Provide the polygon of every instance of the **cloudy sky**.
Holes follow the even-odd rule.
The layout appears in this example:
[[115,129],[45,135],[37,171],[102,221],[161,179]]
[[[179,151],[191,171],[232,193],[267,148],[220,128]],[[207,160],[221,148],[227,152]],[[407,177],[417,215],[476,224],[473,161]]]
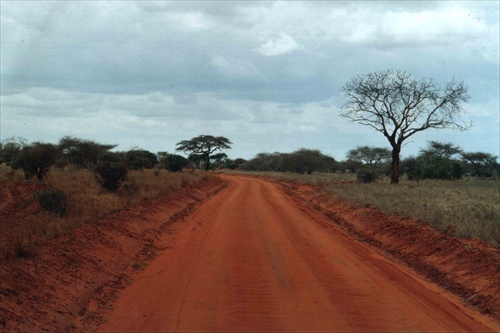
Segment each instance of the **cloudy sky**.
[[152,151],[174,151],[176,142],[202,134],[225,136],[233,142],[233,149],[226,151],[231,158],[250,158],[260,152],[289,152],[302,147],[319,150],[339,160],[344,160],[346,151],[360,145],[388,147],[388,141],[379,133],[339,116],[344,101],[340,89],[353,76],[391,68],[403,69],[418,78],[432,78],[441,85],[451,80],[464,81],[469,87],[470,100],[465,118],[475,126],[467,132],[429,130],[415,135],[403,149],[402,156],[414,154],[430,140],[453,143],[468,151],[483,151],[499,156],[499,75],[499,1],[353,1],[349,2],[193,1],[7,1],[1,0],[1,101],[0,140],[15,136],[34,141],[56,142],[66,135],[118,145],[120,151],[136,146]]

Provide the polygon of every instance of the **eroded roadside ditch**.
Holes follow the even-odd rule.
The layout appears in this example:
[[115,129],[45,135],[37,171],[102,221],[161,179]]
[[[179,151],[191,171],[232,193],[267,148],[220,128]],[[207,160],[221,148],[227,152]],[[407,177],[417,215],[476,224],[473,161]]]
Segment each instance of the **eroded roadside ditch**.
[[107,217],[95,223],[86,225],[39,248],[35,257],[7,261],[0,263],[0,331],[15,332],[92,332],[102,321],[101,312],[116,296],[117,292],[130,282],[134,274],[138,272],[161,251],[169,246],[163,241],[174,223],[180,221],[190,214],[203,202],[224,188],[227,183],[213,176],[211,180],[195,187],[189,186],[159,198],[145,202]]

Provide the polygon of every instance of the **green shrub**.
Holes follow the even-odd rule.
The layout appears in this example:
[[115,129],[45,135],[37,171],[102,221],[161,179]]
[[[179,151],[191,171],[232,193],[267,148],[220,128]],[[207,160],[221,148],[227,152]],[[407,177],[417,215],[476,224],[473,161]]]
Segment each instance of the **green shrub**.
[[124,163],[120,162],[99,161],[95,167],[96,179],[99,184],[109,192],[116,192],[120,186],[127,178],[128,171]]
[[126,162],[129,169],[137,170],[142,169],[150,169],[154,167],[158,162],[156,155],[146,150],[139,149],[137,150],[131,150],[126,153]]
[[13,169],[22,168],[26,179],[30,179],[36,176],[38,180],[42,180],[45,176],[52,165],[54,165],[58,152],[55,146],[51,144],[41,143],[37,142],[23,148],[16,156],[12,164]]
[[179,155],[171,154],[166,157],[163,162],[167,170],[173,172],[177,172],[182,171],[182,169],[186,167],[189,163],[187,159]]
[[60,216],[66,216],[66,203],[67,197],[65,193],[59,190],[51,189],[47,189],[45,190],[40,190],[36,192],[36,197],[39,204],[42,209],[52,212]]
[[363,168],[356,171],[358,181],[359,181],[362,183],[369,183],[374,182],[377,178],[378,177],[376,172],[374,170]]

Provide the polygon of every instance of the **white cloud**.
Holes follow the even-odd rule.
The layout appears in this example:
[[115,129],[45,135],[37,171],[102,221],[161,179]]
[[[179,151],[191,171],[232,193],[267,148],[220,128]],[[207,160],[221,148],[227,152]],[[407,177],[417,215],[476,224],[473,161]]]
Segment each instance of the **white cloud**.
[[297,43],[292,37],[285,33],[280,33],[278,37],[270,40],[261,45],[261,46],[255,50],[265,56],[275,56],[280,55],[291,52],[301,47]]

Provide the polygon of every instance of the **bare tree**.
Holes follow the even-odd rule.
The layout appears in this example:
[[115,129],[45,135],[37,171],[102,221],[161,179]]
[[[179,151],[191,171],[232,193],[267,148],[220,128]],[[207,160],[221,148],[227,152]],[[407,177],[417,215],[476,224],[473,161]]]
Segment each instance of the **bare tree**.
[[416,133],[432,128],[437,129],[451,128],[463,131],[470,128],[471,124],[460,121],[460,116],[464,111],[462,104],[468,101],[468,87],[462,82],[450,81],[443,88],[434,83],[432,79],[425,79],[417,80],[404,71],[390,69],[363,75],[359,75],[351,79],[343,88],[343,93],[347,102],[343,107],[341,115],[353,121],[372,128],[381,133],[387,138],[392,148],[391,183],[399,183],[399,175],[400,153],[404,141]]

